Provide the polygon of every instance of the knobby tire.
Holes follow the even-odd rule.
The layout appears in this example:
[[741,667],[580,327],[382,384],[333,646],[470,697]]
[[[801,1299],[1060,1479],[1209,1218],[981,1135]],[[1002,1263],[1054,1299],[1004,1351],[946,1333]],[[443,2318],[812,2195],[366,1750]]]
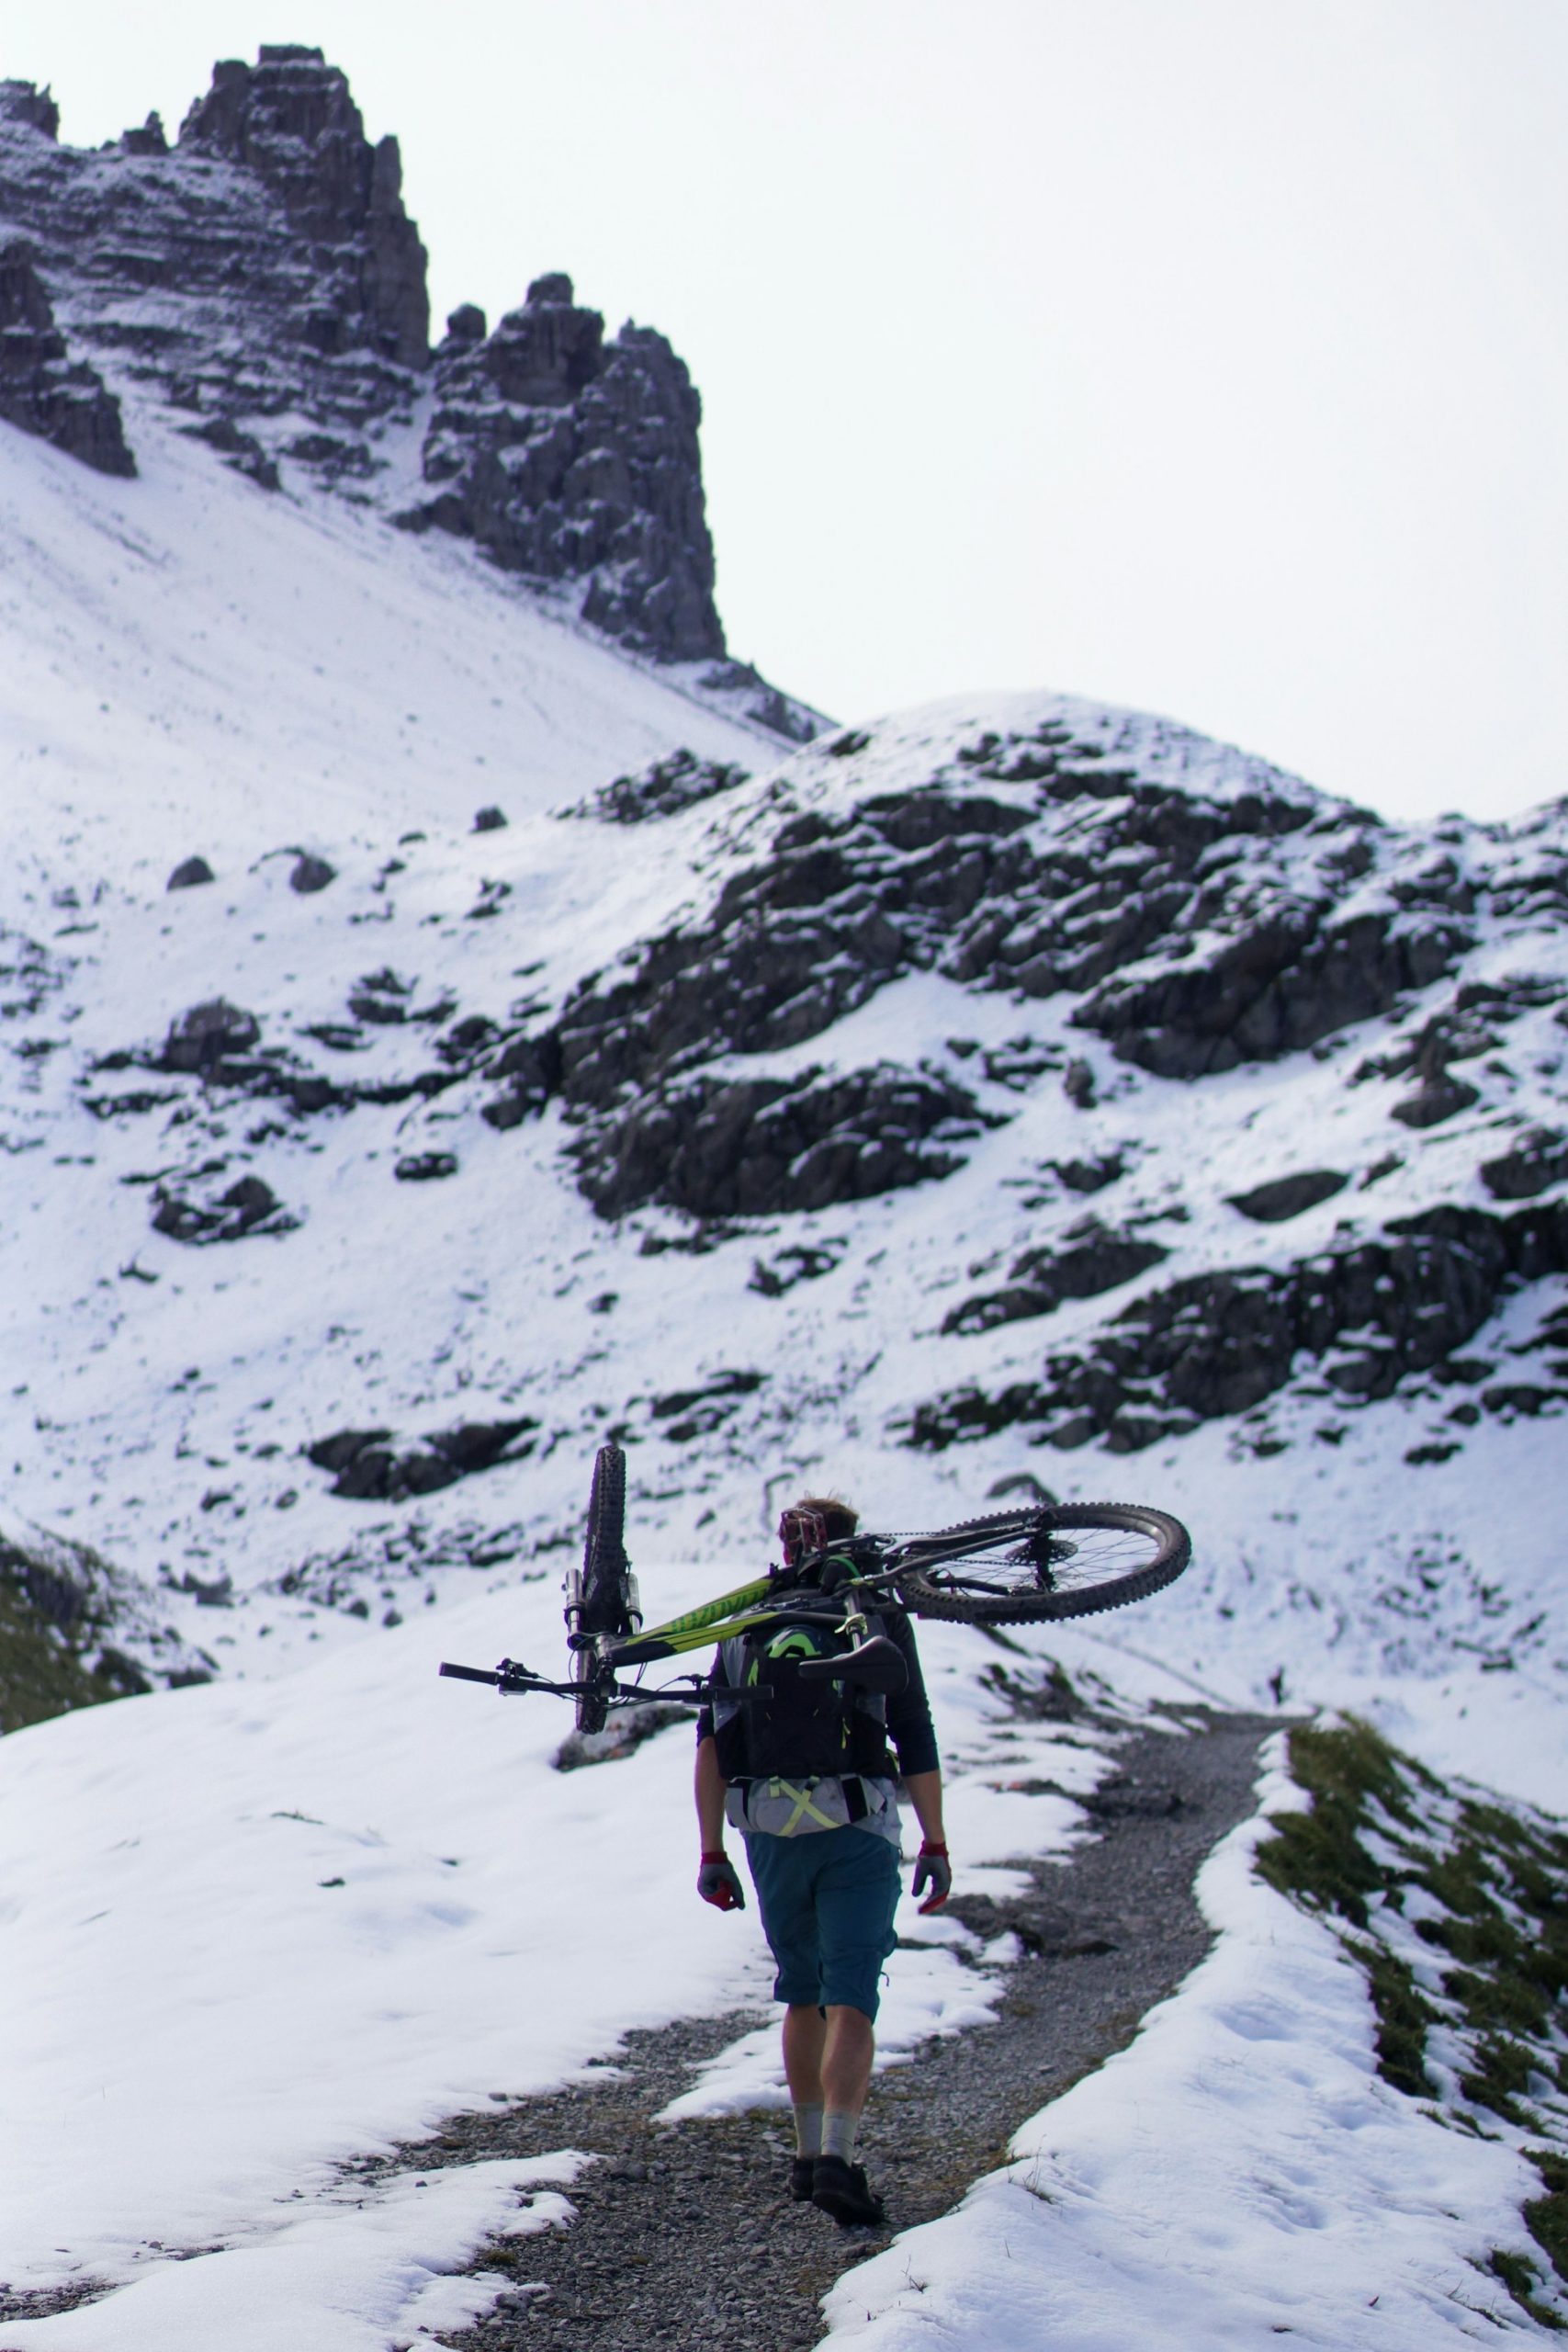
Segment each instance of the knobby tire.
[[[581,1633],[591,1635],[624,1635],[630,1631],[626,1584],[628,1564],[625,1547],[626,1456],[619,1446],[606,1443],[597,1453],[591,1487],[583,1564]],[[576,1723],[580,1732],[603,1731],[607,1718],[607,1702],[596,1692],[584,1689],[576,1699]],[[585,1648],[576,1652],[576,1672],[589,1674],[595,1663],[593,1651]]]
[[[1046,1506],[1027,1513],[1002,1513],[909,1541],[917,1559],[897,1565],[897,1588],[901,1603],[915,1615],[980,1626],[1044,1622],[1092,1614],[1135,1602],[1172,1583],[1190,1563],[1190,1539],[1179,1521],[1164,1512],[1141,1506],[1095,1503]],[[921,1545],[948,1553],[947,1559],[919,1563]]]

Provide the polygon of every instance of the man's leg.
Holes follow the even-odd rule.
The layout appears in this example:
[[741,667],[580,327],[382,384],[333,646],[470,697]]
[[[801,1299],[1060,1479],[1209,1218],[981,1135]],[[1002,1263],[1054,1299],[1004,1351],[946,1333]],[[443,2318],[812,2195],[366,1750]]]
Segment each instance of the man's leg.
[[888,1842],[855,1828],[842,1832],[835,1853],[824,1855],[816,1887],[816,1912],[821,1946],[826,2025],[820,2067],[825,2106],[821,2154],[813,2180],[813,2201],[842,2222],[877,2223],[884,2218],[881,2201],[868,2187],[863,2169],[853,2161],[857,2127],[869,2088],[874,2052],[874,2029],[882,1964],[896,1940],[892,1920],[899,1891],[897,1853]]
[[872,2020],[858,2007],[836,2003],[828,2008],[819,2063],[819,2072],[824,2107],[830,2115],[858,2118],[865,2103],[873,2068],[874,2042]]
[[820,2007],[814,2002],[790,2004],[785,2009],[783,2030],[784,2065],[792,2102],[796,2138],[796,2170],[791,2184],[797,2196],[810,2195],[810,2165],[821,2152],[824,2102],[823,2057],[829,2030]]
[[746,1836],[746,1848],[764,1929],[778,1969],[773,1996],[786,2004],[782,2034],[784,2063],[794,2111],[797,2152],[791,2165],[790,2193],[799,2202],[813,2195],[815,2165],[820,2152],[823,2114],[821,2063],[827,2029],[820,2003],[820,1965],[814,1906],[812,1838],[786,1839],[756,1833]]

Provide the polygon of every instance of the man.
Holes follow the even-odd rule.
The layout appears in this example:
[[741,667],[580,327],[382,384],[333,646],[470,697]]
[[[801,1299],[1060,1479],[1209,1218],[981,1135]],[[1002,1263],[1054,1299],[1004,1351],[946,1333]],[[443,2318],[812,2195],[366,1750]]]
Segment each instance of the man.
[[[937,1747],[912,1632],[904,1612],[886,1608],[869,1612],[869,1630],[892,1641],[905,1663],[904,1688],[889,1692],[797,1676],[802,1659],[844,1646],[808,1615],[853,1566],[835,1547],[854,1535],[859,1515],[839,1498],[808,1497],[782,1514],[781,1602],[797,1595],[807,1618],[721,1645],[697,1728],[695,1796],[701,1838],[700,1896],[721,1910],[744,1907],[743,1886],[723,1847],[725,1820],[740,1828],[776,1973],[774,1997],[785,2004],[782,2050],[797,2135],[790,2190],[845,2223],[880,2223],[885,2211],[853,2156],[856,2131],[871,2079],[882,1962],[894,1948],[900,1846],[893,1749],[923,1836],[911,1889],[924,1913],[937,1910],[951,1892]],[[730,1695],[750,1682],[767,1685],[773,1696],[748,1702]]]

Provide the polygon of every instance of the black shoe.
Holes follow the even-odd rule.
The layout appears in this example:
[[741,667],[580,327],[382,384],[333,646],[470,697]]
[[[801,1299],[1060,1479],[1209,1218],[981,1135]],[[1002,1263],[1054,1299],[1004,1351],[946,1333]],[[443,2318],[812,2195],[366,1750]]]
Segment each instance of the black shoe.
[[790,2195],[795,2201],[801,2202],[811,2201],[814,2192],[816,2171],[818,2160],[816,2156],[796,2154],[792,2162],[790,2178]]
[[811,2200],[842,2225],[880,2225],[886,2219],[883,2200],[869,2189],[863,2168],[835,2155],[827,2154],[817,2158]]

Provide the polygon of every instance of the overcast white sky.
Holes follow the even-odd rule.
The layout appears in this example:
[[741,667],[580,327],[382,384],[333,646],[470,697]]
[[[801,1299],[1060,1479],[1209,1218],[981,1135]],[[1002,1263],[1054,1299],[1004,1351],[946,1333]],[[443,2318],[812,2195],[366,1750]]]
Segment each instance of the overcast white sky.
[[169,0],[132,16],[112,0],[8,0],[0,25],[0,73],[52,82],[72,141],[96,143],[158,107],[172,132],[219,55],[254,56],[261,40],[311,40],[346,69],[372,136],[400,136],[407,198],[430,250],[434,317],[469,298],[498,316],[541,270],[564,266],[613,329],[629,314],[669,334],[704,393],[705,472],[730,645],[787,687],[844,718],[976,686],[1049,686],[1164,710],[1394,813],[1508,813],[1568,787],[1568,10],[1562,0]]

